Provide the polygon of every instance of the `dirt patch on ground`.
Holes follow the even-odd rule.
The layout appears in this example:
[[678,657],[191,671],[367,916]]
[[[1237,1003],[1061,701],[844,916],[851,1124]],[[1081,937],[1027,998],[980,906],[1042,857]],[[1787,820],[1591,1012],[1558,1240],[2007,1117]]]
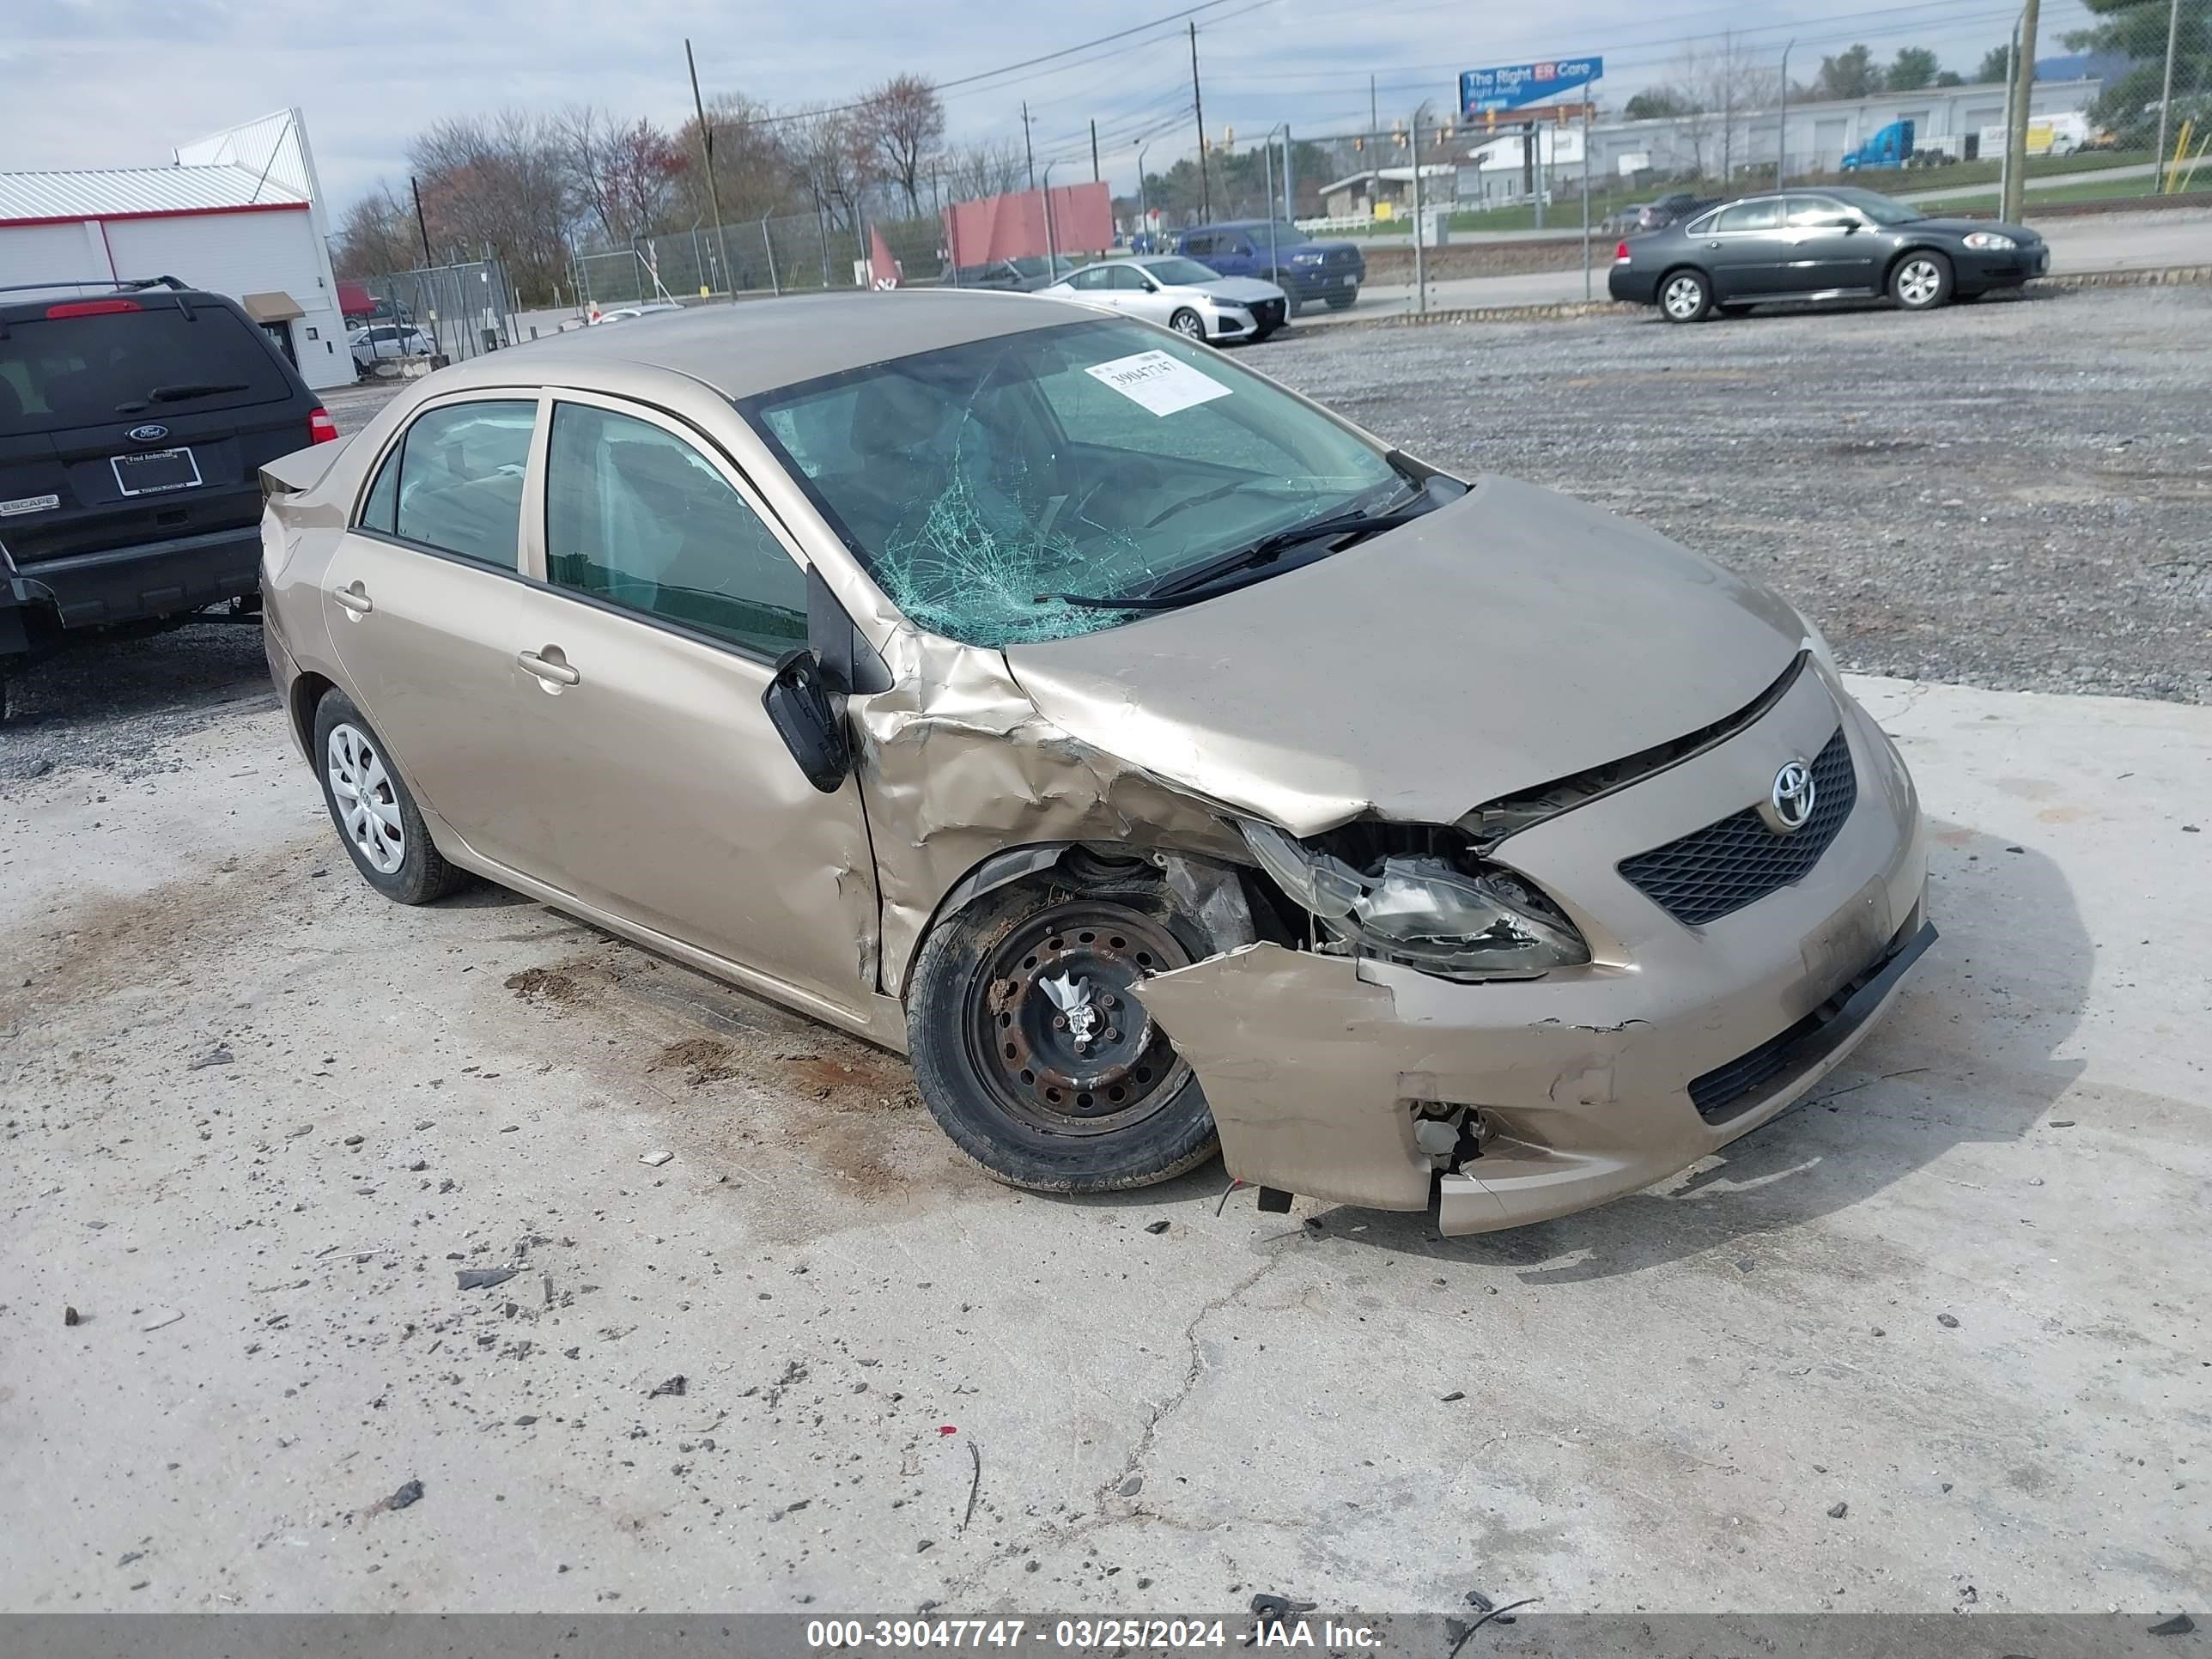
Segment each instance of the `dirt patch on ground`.
[[740,1075],[742,1068],[738,1063],[731,1043],[716,1038],[697,1037],[678,1041],[667,1045],[647,1067],[648,1072],[683,1071],[688,1085],[695,1089]]
[[872,1097],[870,1103],[914,1089],[910,1067],[871,1050],[855,1048],[844,1054],[782,1054],[776,1058],[796,1089],[822,1100],[845,1099],[857,1094]]
[[571,1004],[585,1000],[586,988],[562,967],[553,968],[534,967],[508,975],[503,984],[526,1002]]

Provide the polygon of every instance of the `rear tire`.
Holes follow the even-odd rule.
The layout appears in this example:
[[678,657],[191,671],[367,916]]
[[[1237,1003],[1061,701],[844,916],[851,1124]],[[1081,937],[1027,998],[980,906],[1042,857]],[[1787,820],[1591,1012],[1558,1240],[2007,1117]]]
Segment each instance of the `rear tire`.
[[1702,272],[1690,268],[1678,268],[1663,274],[1658,285],[1657,296],[1662,314],[1671,323],[1689,324],[1703,320],[1713,310],[1710,283]]
[[1942,252],[1930,249],[1915,249],[1904,255],[1891,270],[1887,286],[1890,297],[1899,308],[1910,311],[1927,311],[1940,307],[1954,295],[1954,276],[1951,262]]
[[397,902],[417,906],[442,897],[465,883],[467,874],[448,863],[433,843],[416,805],[376,734],[344,693],[332,690],[325,694],[316,707],[312,752],[332,821],[357,871],[370,885]]
[[1215,1154],[1218,1138],[1199,1080],[1130,991],[1145,975],[1189,964],[1212,951],[1206,930],[1158,883],[1138,875],[1079,884],[1057,872],[992,892],[939,923],[917,957],[908,1012],[910,1056],[921,1099],[957,1148],[1000,1182],[1030,1190],[1081,1194],[1146,1186],[1186,1172]]

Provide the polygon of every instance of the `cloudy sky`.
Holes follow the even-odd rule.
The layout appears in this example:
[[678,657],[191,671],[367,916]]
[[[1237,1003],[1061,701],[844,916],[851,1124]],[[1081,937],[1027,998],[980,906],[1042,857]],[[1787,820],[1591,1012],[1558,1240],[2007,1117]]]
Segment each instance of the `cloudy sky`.
[[[725,4],[647,0],[0,0],[12,15],[0,34],[0,170],[167,164],[174,144],[289,105],[301,106],[326,191],[339,210],[380,177],[403,178],[409,137],[439,117],[517,105],[553,110],[584,102],[674,125],[690,112],[682,42],[691,37],[706,93],[734,88],[775,105],[841,100],[882,76],[910,70],[944,84],[953,140],[1020,137],[1020,101],[1030,100],[1040,169],[1049,155],[1087,173],[1089,119],[1098,120],[1108,174],[1127,189],[1140,140],[1153,169],[1192,149],[1188,48],[1180,0],[1060,0],[1053,5],[948,4],[943,0],[816,0]],[[1726,38],[1772,62],[1793,37],[1792,76],[1808,79],[1821,55],[1863,40],[1884,59],[1905,44],[1936,47],[1947,65],[1967,73],[2009,30],[2017,0],[1746,0],[1670,8],[1640,0],[1557,0],[1531,8],[1461,0],[1217,0],[1196,10],[1206,128],[1249,142],[1277,121],[1312,137],[1364,127],[1371,73],[1383,125],[1427,97],[1449,108],[1460,68],[1592,52],[1606,57],[1608,102],[1666,76],[1687,47],[1717,51]],[[2045,3],[2042,53],[2083,15],[2078,0]],[[1099,44],[1023,68],[1010,67],[1091,41]]]

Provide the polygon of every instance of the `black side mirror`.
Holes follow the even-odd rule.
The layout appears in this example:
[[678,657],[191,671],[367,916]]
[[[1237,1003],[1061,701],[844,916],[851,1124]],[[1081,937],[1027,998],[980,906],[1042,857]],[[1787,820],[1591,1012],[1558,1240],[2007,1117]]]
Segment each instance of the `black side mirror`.
[[774,728],[811,784],[824,793],[836,792],[851,769],[851,751],[847,732],[816,656],[810,649],[796,649],[779,659],[762,702]]
[[1827,222],[1829,228],[1841,230],[1847,233],[1857,230],[1860,227],[1860,222],[1854,217],[1838,217]]

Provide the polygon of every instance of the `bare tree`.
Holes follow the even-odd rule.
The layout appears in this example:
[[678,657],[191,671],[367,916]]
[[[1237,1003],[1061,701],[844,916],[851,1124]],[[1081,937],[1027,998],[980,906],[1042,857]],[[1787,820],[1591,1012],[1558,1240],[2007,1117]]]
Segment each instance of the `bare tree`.
[[493,116],[447,118],[418,135],[408,149],[409,163],[419,183],[434,258],[477,258],[488,250],[506,260],[516,285],[532,295],[550,293],[566,270],[571,197],[565,149],[556,123],[539,112],[509,108]]
[[569,110],[560,120],[571,188],[576,201],[610,244],[623,244],[638,235],[665,228],[677,182],[686,169],[687,157],[674,138],[646,118],[623,125],[613,117],[586,106]]
[[[733,221],[794,210],[796,204],[791,164],[781,126],[766,118],[764,108],[740,92],[725,92],[708,101],[706,116],[714,137],[716,185],[724,216]],[[702,150],[696,119],[687,121],[676,137],[684,156],[694,162],[677,185],[688,221],[712,217],[704,170],[695,163]]]
[[1010,139],[977,143],[946,153],[940,166],[948,200],[959,201],[1008,193],[1016,189],[1024,175],[1024,160],[1021,144]]
[[1725,180],[1735,168],[1741,124],[1751,112],[1773,106],[1778,101],[1781,87],[1779,67],[1730,38],[1717,47],[1687,49],[1676,64],[1673,87],[1692,108],[1681,120],[1681,131],[1692,144],[1698,173],[1706,175],[1709,162],[1717,163],[1717,176]]
[[919,213],[921,175],[927,164],[945,136],[945,117],[942,101],[931,84],[921,77],[902,74],[880,83],[867,94],[854,121],[872,149],[877,172],[903,191],[909,213]]
[[356,279],[410,269],[421,263],[422,250],[410,209],[381,180],[348,209],[331,240],[331,252],[334,273],[342,278]]
[[796,179],[809,204],[833,226],[851,226],[856,222],[856,210],[874,173],[874,157],[867,132],[854,120],[854,112],[825,107],[800,111],[784,124],[784,144]]

